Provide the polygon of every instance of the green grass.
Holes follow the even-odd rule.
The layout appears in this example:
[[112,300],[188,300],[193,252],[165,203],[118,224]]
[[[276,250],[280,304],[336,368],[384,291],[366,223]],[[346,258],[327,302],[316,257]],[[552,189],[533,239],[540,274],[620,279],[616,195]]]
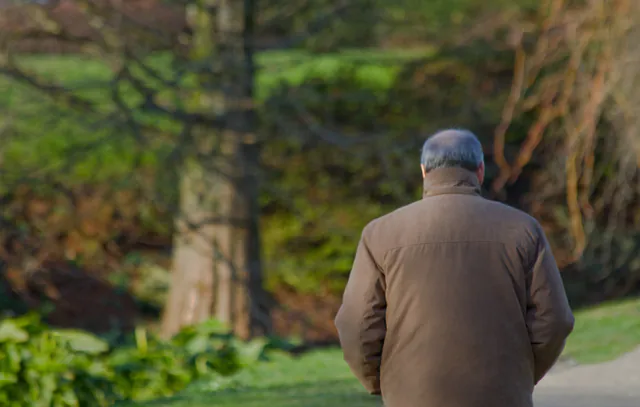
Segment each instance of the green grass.
[[418,59],[432,56],[436,53],[434,48],[425,47],[411,50],[352,50],[328,54],[313,54],[301,51],[270,52],[259,54],[257,58],[257,63],[260,69],[260,73],[257,79],[257,93],[258,99],[264,99],[282,82],[292,85],[298,85],[311,76],[329,78],[345,67],[350,67],[356,70],[356,76],[363,87],[372,87],[385,90],[391,86],[403,64]]
[[[234,407],[238,406],[249,407],[381,407],[380,399],[367,394],[353,377],[343,360],[339,349],[316,351],[297,359],[282,357],[241,373],[235,381],[222,386],[214,380],[196,383],[176,397],[139,404],[132,403],[124,404],[118,407]],[[576,312],[576,328],[568,343],[566,354],[582,363],[595,363],[613,359],[633,349],[640,344],[640,298],[612,303]]]
[[[258,68],[257,83],[257,95],[260,100],[268,97],[273,88],[283,82],[293,85],[299,84],[310,76],[319,76],[329,78],[345,67],[355,68],[363,86],[373,86],[378,88],[387,89],[395,79],[399,69],[405,63],[435,55],[436,49],[432,47],[420,47],[422,48],[385,50],[369,49],[358,49],[319,54],[298,50],[261,52],[257,54],[255,60]],[[108,66],[99,60],[75,56],[27,56],[21,60],[21,66],[37,73],[43,79],[72,86],[76,88],[90,88],[98,98],[110,98],[99,87],[109,86],[109,82],[113,75]],[[161,73],[169,77],[173,74],[167,54],[159,54],[148,58],[148,64]],[[15,98],[15,102],[21,101]]]
[[597,363],[613,359],[632,350],[640,344],[640,298],[636,298],[602,305],[576,312],[576,323],[574,331],[568,340],[565,355],[570,357],[581,363]]
[[[98,182],[124,178],[141,165],[153,172],[175,145],[169,141],[143,144],[125,129],[115,127],[109,122],[101,122],[57,103],[26,85],[21,84],[0,75],[0,136],[3,140],[0,156],[4,169],[11,169],[11,173],[2,176],[22,179],[26,173],[39,177],[52,174],[68,183]],[[357,81],[364,88],[382,92],[388,90],[405,62],[433,55],[434,49],[424,48],[409,50],[357,50],[328,54],[315,54],[299,51],[259,53],[256,58],[259,67],[256,90],[258,100],[266,100],[281,84],[298,85],[309,77],[331,79],[343,69],[353,69]],[[20,60],[21,66],[26,70],[35,72],[42,82],[61,84],[97,104],[102,116],[117,110],[111,98],[110,82],[114,75],[102,61],[74,56],[27,56]],[[182,125],[168,118],[152,116],[138,112],[134,116],[166,133],[163,139],[173,140],[172,136],[180,132]],[[166,53],[149,58],[149,64],[169,77],[172,72]],[[131,106],[141,102],[141,95],[123,85],[121,90],[125,103]],[[164,89],[160,94],[160,99],[180,99],[173,90]],[[189,76],[183,84],[182,89],[200,89]]]
[[243,386],[231,386],[227,384],[221,391],[216,381],[195,383],[185,391],[175,397],[144,403],[126,403],[117,406],[120,407],[248,407],[381,407],[381,400],[377,397],[368,395],[350,373],[338,349],[313,352],[295,360],[287,357],[257,366],[241,373],[237,380]]

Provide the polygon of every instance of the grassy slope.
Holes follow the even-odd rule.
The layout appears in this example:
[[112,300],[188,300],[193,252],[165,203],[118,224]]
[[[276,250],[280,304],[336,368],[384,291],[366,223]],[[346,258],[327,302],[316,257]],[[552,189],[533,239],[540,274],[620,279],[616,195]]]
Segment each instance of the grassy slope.
[[[0,76],[0,136],[4,140],[0,155],[4,168],[19,174],[48,173],[58,176],[62,174],[73,182],[99,182],[101,178],[108,179],[128,176],[142,152],[144,164],[154,168],[163,155],[148,145],[140,146],[133,135],[123,133],[121,129],[113,129],[108,122],[97,121],[55,103],[45,96],[29,87]],[[262,101],[282,83],[298,84],[310,77],[330,78],[341,69],[350,68],[355,69],[363,87],[386,89],[391,85],[403,63],[435,54],[432,48],[409,50],[357,50],[318,55],[297,51],[271,52],[258,54],[256,59],[260,68],[257,80],[257,97]],[[115,110],[111,97],[110,82],[113,75],[107,66],[99,61],[71,56],[39,56],[26,58],[21,62],[24,68],[36,72],[43,82],[62,84],[97,103],[104,112]],[[161,71],[167,71],[165,58],[161,55],[150,62]],[[169,133],[179,132],[180,128],[163,120],[160,125]],[[124,90],[127,103],[140,100],[139,95]],[[159,125],[155,117],[153,123]]]
[[565,354],[581,363],[596,363],[610,360],[633,349],[640,344],[640,299],[632,299],[598,306],[593,308],[583,310],[576,312],[576,324],[574,332],[569,338],[566,349]]
[[[311,353],[297,360],[293,360],[285,358],[258,366],[251,371],[244,372],[238,379],[244,386],[242,387],[214,392],[213,386],[204,382],[195,384],[180,395],[170,399],[160,400],[144,404],[129,404],[125,407],[151,407],[155,406],[178,407],[233,407],[237,406],[260,407],[381,407],[379,399],[366,394],[351,375],[342,359],[341,352],[335,349]],[[632,349],[640,343],[640,297],[638,299],[609,304],[577,312],[577,321],[576,328],[567,345],[566,354],[580,362],[587,363],[598,362],[614,358]]]

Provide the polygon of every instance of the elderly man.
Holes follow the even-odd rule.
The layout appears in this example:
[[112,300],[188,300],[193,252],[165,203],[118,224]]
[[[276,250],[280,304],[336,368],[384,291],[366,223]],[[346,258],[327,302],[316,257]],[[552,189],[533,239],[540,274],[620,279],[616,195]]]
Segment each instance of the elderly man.
[[573,327],[574,320],[554,258],[544,233],[536,220],[521,211],[480,197],[485,170],[481,145],[472,132],[448,129],[433,136],[424,143],[421,162],[424,185],[423,199],[371,222],[364,228],[341,306],[335,321],[346,362],[370,394],[381,394],[386,407],[531,407],[533,388],[557,360]]

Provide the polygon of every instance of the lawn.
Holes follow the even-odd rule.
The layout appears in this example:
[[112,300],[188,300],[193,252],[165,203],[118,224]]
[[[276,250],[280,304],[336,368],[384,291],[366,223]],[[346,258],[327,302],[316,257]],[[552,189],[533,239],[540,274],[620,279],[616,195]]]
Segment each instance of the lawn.
[[216,391],[218,384],[214,382],[195,383],[185,391],[174,397],[140,404],[128,403],[117,406],[120,407],[236,407],[381,407],[380,398],[365,393],[357,381],[353,378],[343,360],[341,352],[337,348],[309,353],[298,359],[283,357],[268,363],[262,364],[241,373],[237,380],[242,386],[225,385],[226,389]]
[[[139,404],[126,404],[118,407],[238,407],[381,407],[380,400],[365,393],[350,373],[339,349],[329,349],[307,354],[298,359],[282,357],[244,372],[237,379],[241,386],[225,385],[221,391],[216,381],[196,383],[176,397]],[[583,363],[594,363],[609,360],[631,350],[640,344],[640,298],[612,303],[576,312],[576,328],[567,345],[565,355]]]
[[622,301],[610,303],[576,312],[576,323],[574,331],[568,341],[565,354],[580,363],[597,363],[613,359],[632,350],[640,344],[640,299],[630,299]]

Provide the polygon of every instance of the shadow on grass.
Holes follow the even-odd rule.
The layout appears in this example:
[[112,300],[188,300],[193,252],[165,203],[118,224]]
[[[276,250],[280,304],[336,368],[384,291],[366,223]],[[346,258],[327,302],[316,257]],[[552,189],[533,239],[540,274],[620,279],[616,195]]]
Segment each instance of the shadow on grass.
[[329,381],[305,382],[298,383],[287,386],[278,386],[263,388],[242,388],[217,392],[192,394],[186,393],[173,397],[139,404],[133,403],[119,404],[118,407],[202,407],[206,406],[219,407],[354,407],[382,407],[381,398],[366,394],[358,385],[351,381],[327,380]]

